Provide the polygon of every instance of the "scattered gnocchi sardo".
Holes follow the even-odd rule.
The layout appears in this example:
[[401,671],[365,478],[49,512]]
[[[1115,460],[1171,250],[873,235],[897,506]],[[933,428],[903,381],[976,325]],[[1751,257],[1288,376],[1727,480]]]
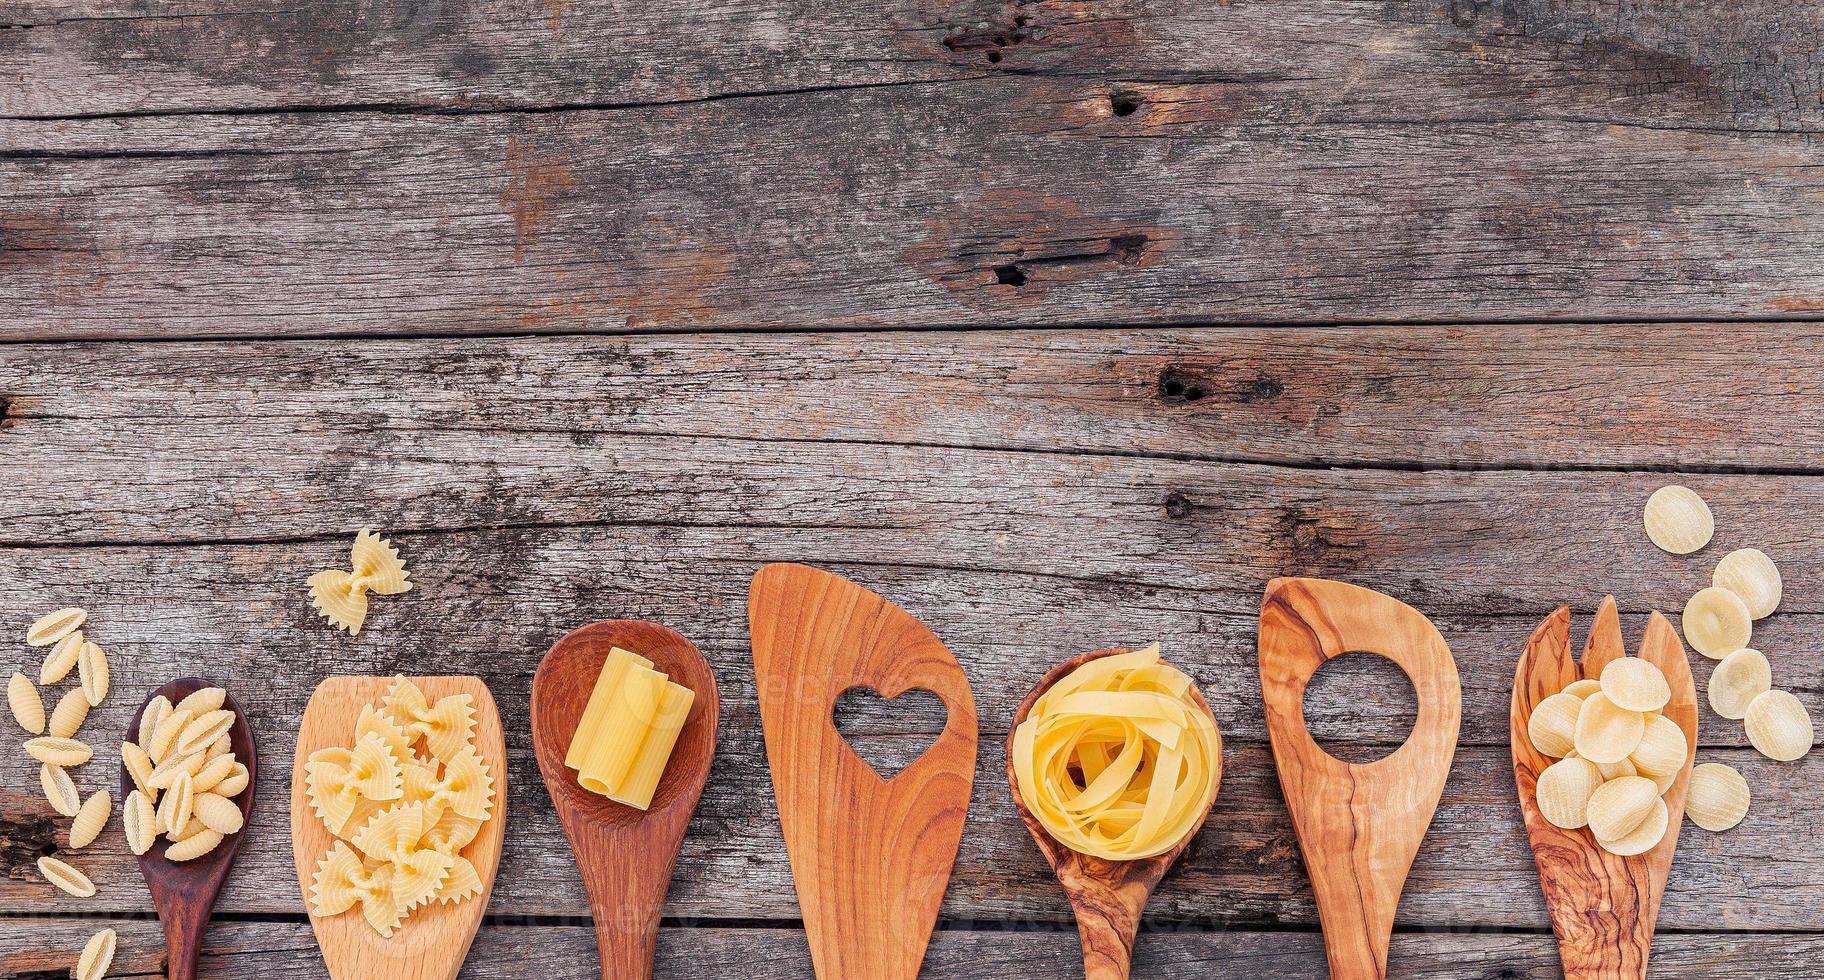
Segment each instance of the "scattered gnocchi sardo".
[[161,694],[148,703],[140,720],[137,740],[121,744],[122,760],[136,787],[123,803],[122,824],[129,847],[136,856],[148,853],[162,834],[168,841],[163,857],[174,862],[190,861],[214,850],[226,837],[241,831],[245,818],[235,798],[247,789],[251,773],[235,756],[230,735],[236,719],[233,710],[226,707],[226,691],[210,686],[191,693],[175,704]]
[[[88,613],[80,607],[65,607],[39,617],[27,628],[25,638],[28,648],[48,648],[38,672],[37,684],[23,671],[13,672],[7,686],[8,706],[16,724],[30,737],[21,748],[39,764],[39,783],[48,802],[59,815],[73,819],[67,836],[69,851],[86,847],[98,837],[111,814],[112,796],[105,788],[84,798],[71,771],[88,763],[93,756],[92,748],[78,737],[91,709],[106,699],[110,685],[109,661],[101,647],[86,638],[82,627],[88,624]],[[72,896],[86,898],[97,892],[94,884],[80,869],[47,854],[36,862],[42,878]],[[78,683],[62,695],[48,713],[41,689],[63,682],[74,672]]]
[[1673,823],[1664,797],[1689,757],[1689,743],[1682,728],[1661,713],[1670,698],[1670,685],[1657,665],[1637,657],[1620,657],[1605,666],[1599,680],[1581,680],[1539,702],[1528,721],[1529,741],[1543,754],[1558,760],[1541,772],[1536,785],[1536,801],[1542,815],[1555,826],[1569,830],[1588,828],[1602,849],[1621,856],[1640,855],[1660,843]]

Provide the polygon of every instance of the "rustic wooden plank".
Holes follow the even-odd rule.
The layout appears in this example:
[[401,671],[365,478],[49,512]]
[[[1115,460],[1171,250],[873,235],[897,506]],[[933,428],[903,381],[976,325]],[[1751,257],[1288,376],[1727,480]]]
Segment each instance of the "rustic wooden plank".
[[235,336],[712,329],[806,323],[830,326],[1034,325],[1262,320],[1770,317],[1824,308],[1824,274],[1814,259],[1824,238],[1824,149],[1804,134],[1711,132],[1573,121],[1229,125],[1219,120],[1179,125],[1163,114],[1114,117],[1101,79],[996,77],[935,86],[899,86],[620,111],[446,117],[360,113],[162,117],[0,124],[0,306],[10,309],[0,337]]
[[871,334],[864,350],[843,334],[430,339],[352,343],[284,342],[26,346],[0,347],[0,389],[12,460],[54,452],[63,464],[41,475],[59,479],[92,459],[66,450],[154,427],[200,440],[248,438],[222,431],[223,422],[298,430],[297,440],[356,429],[519,432],[580,439],[611,433],[906,444],[1128,454],[1324,465],[1536,469],[1623,468],[1808,470],[1824,421],[1801,406],[1824,402],[1824,325],[1786,323],[1729,328],[1698,324],[1308,329],[1226,328],[1095,331],[904,332]]
[[[302,572],[340,552],[342,541],[257,545],[13,551],[0,567],[0,604],[25,611],[56,600],[89,603],[98,640],[113,651],[119,699],[98,709],[89,729],[100,743],[124,728],[129,696],[173,675],[195,672],[228,676],[257,722],[264,755],[285,759],[308,690],[325,672],[474,671],[488,677],[506,719],[523,717],[535,658],[562,630],[590,618],[627,615],[663,619],[696,640],[715,664],[727,703],[722,754],[683,852],[669,914],[694,918],[778,918],[795,914],[757,726],[741,596],[753,560],[714,555],[753,547],[777,557],[807,556],[756,537],[764,531],[582,528],[418,536],[404,540],[419,589],[375,607],[372,631],[351,642],[315,622],[298,586]],[[857,566],[846,569],[924,618],[957,653],[974,684],[985,731],[974,806],[945,914],[966,919],[1062,918],[1063,900],[1011,811],[996,745],[1021,694],[1051,661],[1081,649],[1163,636],[1204,684],[1229,739],[1230,766],[1216,817],[1151,906],[1161,919],[1311,925],[1314,914],[1260,732],[1250,617],[1207,611],[1197,595],[1157,594],[1164,607],[1122,586],[983,572]],[[1672,879],[1664,920],[1669,928],[1807,929],[1824,875],[1802,870],[1824,861],[1806,809],[1824,756],[1791,767],[1766,763],[1745,749],[1716,747],[1703,755],[1741,766],[1762,797],[1748,825],[1717,839],[1692,830]],[[1518,817],[1508,756],[1498,737],[1465,749],[1409,888],[1401,921],[1411,927],[1540,927],[1545,921]],[[509,722],[510,818],[495,910],[506,915],[580,915],[582,893],[536,775],[524,726]],[[1457,646],[1474,729],[1499,731],[1507,679],[1529,620],[1446,615],[1439,625]],[[0,849],[0,909],[23,910],[54,899],[28,869],[54,828],[23,755],[3,753],[7,842]],[[251,912],[295,911],[279,769],[274,768],[243,855],[246,868],[225,894],[226,909]],[[136,870],[113,832],[80,859],[104,887],[99,901],[52,904],[71,911],[145,908]],[[934,721],[876,717],[861,728],[891,757]],[[1384,720],[1358,703],[1320,716],[1350,737]],[[1785,656],[1780,675],[1816,701],[1818,665]],[[1714,721],[1708,729],[1719,743],[1740,740],[1739,729]],[[1818,621],[1818,616],[1780,616],[1773,622]],[[1779,889],[1791,902],[1764,900]]]
[[[1314,934],[1240,931],[1143,934],[1136,953],[1135,977],[1155,978],[1226,968],[1260,976],[1321,976],[1324,972],[1322,945]],[[672,928],[661,933],[655,975],[661,977],[747,977],[756,980],[810,980],[812,975],[802,932],[788,928]],[[1550,936],[1407,933],[1394,936],[1389,967],[1399,976],[1435,980],[1548,980],[1562,976]],[[1011,976],[1041,980],[1081,976],[1074,932],[951,928],[935,934],[921,975],[938,980],[999,980]],[[114,976],[163,976],[156,925],[140,920],[32,919],[0,935],[0,972],[16,980],[61,980],[89,935],[97,928],[115,927],[121,935]],[[1671,934],[1659,936],[1654,947],[1654,967],[1668,976],[1700,976],[1710,980],[1760,980],[1768,976],[1802,976],[1824,952],[1824,938],[1809,936]],[[466,978],[585,977],[597,972],[588,929],[578,925],[490,926],[481,930],[461,976]],[[239,978],[254,964],[263,978],[320,978],[326,976],[307,925],[288,922],[215,923],[198,975],[204,978]]]
[[1816,70],[1822,20],[1815,6],[1768,0],[1670,9],[1599,1],[1570,5],[1531,0],[1476,6],[1440,0],[1392,5],[1331,2],[1211,5],[1188,0],[1084,4],[1067,0],[959,0],[939,6],[911,3],[723,2],[709,16],[576,0],[517,3],[495,0],[298,6],[271,0],[236,3],[232,11],[184,0],[11,0],[0,4],[0,23],[38,26],[0,32],[0,62],[8,66],[0,112],[15,115],[195,111],[376,104],[461,110],[687,100],[830,86],[937,81],[987,72],[1092,76],[1108,80],[1104,100],[1121,99],[1130,118],[1247,121],[1592,118],[1671,126],[1800,130],[1824,120]]

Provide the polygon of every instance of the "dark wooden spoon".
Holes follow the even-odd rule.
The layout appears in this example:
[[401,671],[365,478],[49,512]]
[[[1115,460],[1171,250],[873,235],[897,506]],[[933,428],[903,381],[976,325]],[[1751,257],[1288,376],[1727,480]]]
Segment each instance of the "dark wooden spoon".
[[[163,856],[170,842],[161,834],[151,849],[137,859],[164,928],[167,945],[168,977],[172,980],[190,980],[194,978],[206,928],[220,890],[253,823],[252,813],[258,777],[255,743],[244,714],[230,692],[222,706],[234,712],[235,722],[228,732],[235,758],[248,769],[248,787],[235,798],[245,820],[240,831],[226,837],[210,853],[186,862],[171,862]],[[146,705],[161,694],[174,705],[196,690],[224,686],[191,676],[170,682],[149,694],[136,713],[126,733],[126,740],[137,742]],[[121,797],[123,806],[127,795],[138,787],[122,762]]]
[[[1086,980],[1126,980],[1130,973],[1133,950],[1142,912],[1156,886],[1203,826],[1209,812],[1170,850],[1155,857],[1128,861],[1112,861],[1074,851],[1051,836],[1028,809],[1020,791],[1013,764],[1013,732],[1009,732],[1007,774],[1017,812],[1059,880],[1076,915]],[[1032,690],[1014,715],[1014,730],[1025,721],[1039,697],[1077,668],[1096,659],[1133,652],[1125,649],[1104,649],[1080,655],[1053,668]],[[1215,777],[1220,786],[1221,771],[1220,734],[1218,730]],[[1210,708],[1195,683],[1190,689],[1205,713]]]
[[[537,668],[531,692],[531,725],[537,760],[546,786],[575,853],[594,918],[602,976],[624,980],[650,979],[659,920],[683,837],[707,779],[715,749],[719,716],[719,699],[714,673],[698,649],[680,634],[657,624],[632,619],[592,623],[568,634],[554,645]],[[643,812],[584,789],[563,759],[605,659],[615,646],[647,658],[673,681],[696,692],[695,700],[648,810]]]

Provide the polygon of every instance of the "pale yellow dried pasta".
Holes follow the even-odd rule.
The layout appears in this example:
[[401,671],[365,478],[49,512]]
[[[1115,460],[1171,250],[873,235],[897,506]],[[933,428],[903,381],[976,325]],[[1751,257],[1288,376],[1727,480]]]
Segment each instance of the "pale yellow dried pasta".
[[28,629],[26,635],[26,643],[32,647],[44,647],[54,643],[82,627],[87,617],[86,611],[76,607],[67,607],[49,613],[35,621]]
[[23,746],[31,757],[42,763],[68,768],[81,765],[89,761],[93,754],[91,747],[84,743],[71,738],[60,738],[49,736],[40,736],[26,741]]
[[111,676],[108,661],[101,647],[90,641],[84,643],[78,658],[78,671],[81,689],[92,706],[100,705],[110,690]]
[[96,894],[96,887],[86,874],[74,867],[56,858],[45,856],[37,859],[36,865],[39,872],[45,879],[59,889],[72,896],[80,898],[87,898]]
[[231,756],[233,753],[231,733],[224,733],[213,742],[206,751],[207,757],[211,760],[227,755]]
[[1633,656],[1623,656],[1610,661],[1602,670],[1600,682],[1601,690],[1613,704],[1621,708],[1645,713],[1662,709],[1670,698],[1670,686],[1663,672],[1652,662]]
[[1555,758],[1563,758],[1573,749],[1577,720],[1583,704],[1582,699],[1560,692],[1541,700],[1528,718],[1528,736],[1534,747],[1544,755]]
[[140,717],[139,732],[137,741],[141,748],[149,753],[154,746],[157,730],[164,717],[173,711],[173,704],[162,694],[156,696],[149,701]]
[[233,834],[239,832],[244,824],[244,816],[240,807],[227,798],[213,793],[204,792],[197,795],[193,804],[193,809],[197,817],[210,829],[225,835]]
[[366,921],[383,937],[390,937],[402,921],[407,910],[398,902],[392,886],[390,864],[367,865],[358,853],[345,842],[338,839],[317,866],[311,888],[311,913],[319,917],[338,915],[359,905]]
[[239,795],[249,785],[249,773],[244,764],[236,761],[228,775],[211,790],[217,794],[231,798]]
[[406,801],[421,801],[427,803],[437,815],[447,808],[465,817],[480,821],[486,821],[492,806],[492,779],[485,762],[471,745],[466,747],[445,765],[443,775],[439,778],[429,767],[413,766],[405,768],[402,782]]
[[1713,573],[1712,586],[1726,589],[1741,598],[1753,619],[1758,620],[1770,615],[1777,607],[1782,598],[1783,584],[1777,567],[1769,556],[1757,549],[1745,548],[1731,552],[1722,559]]
[[214,850],[224,840],[224,835],[213,830],[204,829],[168,845],[164,853],[166,859],[173,862],[184,862],[196,859]]
[[435,824],[426,831],[424,838],[425,843],[437,850],[447,853],[456,853],[467,847],[477,836],[485,821],[462,816],[452,809],[445,809]]
[[1639,743],[1645,729],[1644,713],[1624,709],[1612,703],[1604,693],[1598,692],[1583,700],[1574,732],[1574,747],[1580,756],[1598,764],[1618,762],[1628,757]]
[[1684,732],[1679,725],[1663,716],[1656,716],[1647,722],[1641,739],[1635,750],[1628,757],[1640,774],[1658,782],[1664,777],[1667,787],[1687,761],[1689,744]]
[[1686,816],[1700,828],[1713,832],[1723,832],[1736,826],[1745,818],[1750,806],[1750,790],[1746,781],[1738,771],[1726,765],[1715,763],[1704,763],[1694,767],[1688,786]]
[[1550,824],[1565,829],[1579,829],[1587,824],[1587,807],[1590,797],[1604,781],[1595,765],[1584,759],[1560,759],[1541,772],[1536,783],[1535,801],[1540,812]]
[[1797,697],[1784,690],[1774,689],[1760,694],[1750,704],[1743,723],[1752,746],[1763,755],[1776,761],[1789,762],[1803,758],[1810,750],[1814,736],[1813,725],[1807,709]]
[[151,800],[138,789],[129,793],[122,806],[122,822],[123,832],[130,850],[136,855],[143,855],[152,847],[158,834],[156,812]]
[[195,796],[188,773],[180,773],[171,786],[162,793],[157,803],[156,813],[158,830],[165,833],[180,832],[187,825],[192,815]]
[[1652,800],[1642,821],[1630,833],[1618,838],[1597,838],[1598,845],[1613,854],[1620,856],[1634,856],[1650,850],[1663,840],[1670,826],[1669,808],[1664,799],[1656,796]]
[[454,856],[448,872],[434,897],[438,902],[453,904],[480,894],[483,888],[479,873],[470,861],[460,856]]
[[1624,759],[1611,763],[1596,763],[1600,774],[1605,782],[1624,776],[1633,776],[1640,775],[1633,763],[1628,759]]
[[1595,679],[1587,678],[1581,678],[1566,686],[1562,692],[1582,699],[1602,689],[1600,681]]
[[367,610],[367,594],[390,595],[399,594],[410,590],[409,574],[395,547],[375,533],[365,529],[359,533],[351,550],[349,571],[325,570],[312,575],[307,582],[313,605],[331,623],[356,636],[364,623]]
[[403,676],[396,676],[382,701],[383,712],[411,739],[423,738],[432,757],[447,763],[472,740],[475,727],[475,711],[472,697],[467,693],[445,696],[432,705],[419,688]]
[[180,733],[174,745],[175,753],[185,755],[207,753],[213,743],[226,734],[234,724],[235,716],[233,712],[225,709],[216,709],[194,717]]
[[117,935],[115,929],[109,928],[95,933],[86,943],[80,955],[77,966],[72,976],[72,980],[102,980],[106,977],[116,953],[117,945]]
[[407,909],[417,906],[433,896],[452,862],[453,856],[425,845],[424,836],[432,821],[427,818],[426,803],[395,805],[374,816],[355,836],[351,843],[369,860],[390,865],[392,887],[396,901]]
[[56,737],[72,738],[76,736],[87,717],[91,706],[86,697],[80,689],[71,689],[62,696],[51,713],[47,725],[47,733]]
[[41,764],[39,776],[42,791],[54,810],[61,815],[67,817],[74,817],[79,811],[81,803],[79,792],[72,778],[66,770],[61,767],[47,764]]
[[213,792],[234,772],[237,761],[231,753],[209,757],[207,761],[192,777],[193,789],[198,792]]
[[1752,648],[1745,648],[1729,654],[1714,669],[1708,682],[1707,697],[1712,708],[1721,717],[1737,720],[1745,718],[1750,703],[1761,694],[1771,689],[1772,683],[1770,663],[1762,653]]
[[9,708],[16,723],[29,734],[38,735],[45,731],[46,723],[45,709],[37,688],[25,674],[15,671],[10,677],[7,689],[7,697]]
[[123,742],[121,748],[123,767],[129,774],[138,789],[153,796],[153,790],[149,781],[155,770],[155,766],[142,748],[135,742]]
[[1652,780],[1637,776],[1624,776],[1604,783],[1594,791],[1588,801],[1586,812],[1590,829],[1598,841],[1615,841],[1624,839],[1641,825],[1651,812],[1653,803],[1661,798]]
[[179,777],[193,777],[206,765],[204,757],[201,753],[194,753],[188,756],[170,755],[162,762],[157,764],[147,779],[147,788],[151,790],[168,790],[175,784]]
[[1733,592],[1712,586],[1699,591],[1689,599],[1683,609],[1681,624],[1687,643],[1709,659],[1719,660],[1730,653],[1746,647],[1751,639],[1752,623],[1747,607]]
[[377,704],[363,705],[355,726],[353,736],[356,741],[371,734],[380,739],[390,752],[402,765],[415,762],[414,737],[408,734],[392,717]]
[[47,654],[40,668],[39,683],[46,686],[62,681],[76,667],[85,638],[81,630],[77,630],[59,639]]
[[161,717],[149,743],[143,745],[154,763],[161,762],[172,753],[178,738],[193,716],[189,711],[181,711],[174,708]]
[[403,795],[401,765],[377,735],[369,734],[358,739],[353,750],[336,747],[320,749],[310,755],[306,763],[306,792],[313,809],[333,833],[343,833],[361,800],[382,801],[399,799]]
[[1650,540],[1659,548],[1673,554],[1690,554],[1703,548],[1714,534],[1714,519],[1706,503],[1697,493],[1681,485],[1667,485],[1659,488],[1650,496],[1644,508],[1643,523]]
[[86,847],[96,839],[104,828],[111,813],[112,797],[106,789],[93,793],[82,805],[71,825],[69,833],[69,846],[74,849]]
[[219,687],[206,687],[197,690],[181,699],[175,706],[178,709],[191,711],[193,717],[198,717],[223,708],[226,698],[226,691]]

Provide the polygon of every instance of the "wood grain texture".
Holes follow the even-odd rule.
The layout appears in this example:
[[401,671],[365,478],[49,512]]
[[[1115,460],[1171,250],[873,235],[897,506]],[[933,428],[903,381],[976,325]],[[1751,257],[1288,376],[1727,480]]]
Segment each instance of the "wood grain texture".
[[[1513,690],[1512,747],[1518,794],[1567,978],[1571,980],[1641,980],[1646,977],[1654,930],[1680,835],[1674,826],[1654,849],[1633,857],[1619,857],[1599,847],[1587,830],[1568,831],[1552,825],[1539,811],[1535,792],[1539,774],[1553,761],[1534,748],[1526,728],[1537,703],[1582,677],[1599,678],[1604,664],[1627,655],[1613,596],[1603,599],[1590,629],[1581,663],[1570,652],[1570,610],[1563,606],[1541,622],[1517,663]],[[1668,808],[1683,825],[1684,804],[1698,740],[1698,703],[1686,653],[1668,621],[1656,612],[1649,618],[1637,655],[1662,669],[1673,693],[1663,712],[1685,732],[1688,748],[1683,768],[1664,796]]]
[[[339,980],[453,980],[459,973],[492,895],[508,818],[509,777],[500,715],[487,684],[474,676],[410,676],[429,700],[465,693],[473,698],[476,726],[472,743],[493,777],[493,810],[473,841],[460,852],[474,867],[483,885],[478,895],[457,903],[436,902],[414,910],[390,937],[381,937],[354,908],[334,917],[308,916],[328,972]],[[393,682],[392,676],[328,676],[317,684],[298,726],[289,793],[291,851],[305,911],[309,908],[311,878],[334,839],[310,805],[305,787],[306,761],[319,748],[349,745],[362,706],[379,703]]]
[[[1159,883],[1206,823],[1209,810],[1174,847],[1152,858],[1116,862],[1076,851],[1058,842],[1026,806],[1015,773],[1013,731],[1006,738],[1006,776],[1016,813],[1059,880],[1075,914],[1087,980],[1128,980],[1138,931],[1147,902]],[[1064,678],[1092,660],[1133,652],[1114,648],[1085,653],[1057,665],[1038,682],[1013,715],[1012,727],[1024,724],[1037,700]],[[1213,780],[1221,786],[1221,737],[1217,730]],[[1191,691],[1195,701],[1206,713],[1210,710],[1202,692],[1193,683]]]
[[[164,930],[169,980],[194,980],[210,919],[222,887],[233,868],[242,845],[253,828],[253,814],[260,773],[253,731],[230,690],[222,703],[236,717],[228,732],[234,757],[249,771],[248,788],[234,798],[244,819],[241,831],[227,836],[210,852],[186,862],[172,862],[164,856],[171,842],[162,834],[137,862]],[[134,712],[123,741],[138,742],[146,706],[161,694],[173,705],[200,689],[227,685],[195,677],[184,677],[164,685],[149,693]],[[138,786],[122,761],[118,797],[123,802]]]
[[[643,621],[620,620],[592,623],[564,635],[540,662],[531,691],[531,733],[541,775],[581,869],[596,932],[602,976],[650,980],[661,914],[682,840],[711,769],[720,717],[720,702],[714,673],[695,646],[673,630]],[[584,789],[564,760],[604,662],[616,646],[645,657],[671,681],[691,689],[696,695],[649,808],[642,812]]]
[[[1454,759],[1461,719],[1461,698],[1456,665],[1442,636],[1422,613],[1388,596],[1345,583],[1313,579],[1276,579],[1268,585],[1261,607],[1259,645],[1263,701],[1279,778],[1311,879],[1323,927],[1330,974],[1340,980],[1378,980],[1387,976],[1389,942],[1401,892],[1442,794]],[[1394,662],[1409,676],[1417,695],[1417,715],[1410,737],[1392,753],[1371,763],[1346,763],[1324,751],[1311,736],[1304,715],[1304,697],[1311,678],[1325,662],[1350,652],[1374,652]]]
[[[803,565],[770,563],[753,576],[748,605],[757,690],[774,790],[814,965],[821,980],[912,980],[917,977],[954,864],[973,785],[978,726],[971,686],[959,663],[931,630],[882,597],[838,576]],[[890,780],[884,780],[856,754],[832,724],[831,711],[841,693],[859,685],[891,700],[913,689],[926,689],[941,698],[948,713],[945,728],[928,750]]]
[[0,338],[323,336],[755,329],[802,322],[828,328],[1288,321],[1520,319],[1768,318],[1801,315],[1824,306],[1824,276],[1813,259],[1823,237],[1824,150],[1802,133],[1714,131],[1590,120],[1289,122],[1176,121],[1169,113],[1112,117],[1108,84],[1099,78],[998,76],[935,86],[893,86],[810,93],[790,101],[727,99],[642,110],[451,116],[366,112],[0,121],[0,303],[11,309]]

